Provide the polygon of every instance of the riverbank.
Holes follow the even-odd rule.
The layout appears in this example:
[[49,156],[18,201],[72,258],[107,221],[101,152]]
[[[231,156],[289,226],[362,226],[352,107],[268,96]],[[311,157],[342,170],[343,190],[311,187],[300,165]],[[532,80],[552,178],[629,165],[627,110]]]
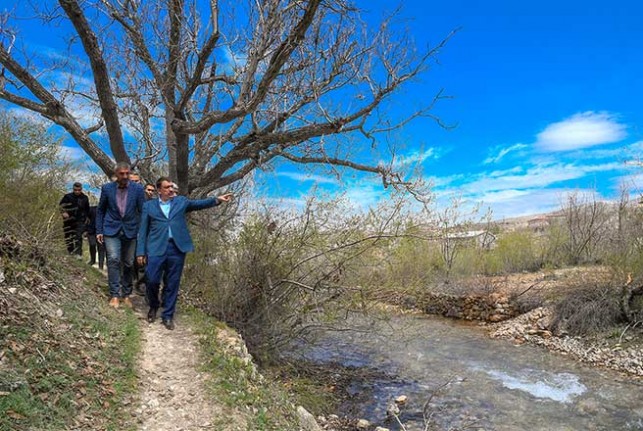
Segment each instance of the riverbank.
[[[588,289],[595,288],[603,295],[610,294],[618,302],[619,282],[608,268],[601,266],[568,268],[530,273],[522,273],[485,277],[481,276],[459,282],[457,287],[449,286],[447,291],[443,286],[428,294],[422,294],[410,301],[412,308],[428,314],[435,314],[464,321],[475,322],[486,328],[490,337],[507,340],[518,346],[526,344],[540,347],[591,366],[610,369],[639,378],[643,377],[643,322],[629,325],[617,324],[589,335],[572,335],[564,330],[565,322],[555,318],[555,306],[578,293],[586,293]],[[614,310],[601,309],[599,302],[592,315],[584,318],[600,321],[602,314],[614,313]]]
[[[484,327],[491,338],[508,340],[515,345],[534,345],[594,367],[606,368],[639,378],[643,377],[643,321],[628,325],[618,321],[620,295],[622,280],[618,280],[618,275],[605,266],[585,266],[497,276],[477,276],[434,285],[419,291],[411,292],[404,290],[380,292],[376,300],[380,309],[387,313],[415,313],[440,316]],[[603,328],[588,335],[574,335],[565,329],[570,320],[574,320],[577,326],[584,319],[591,325]],[[572,314],[571,319],[564,316],[555,318],[556,305],[568,300],[567,312]]]
[[146,321],[146,308],[141,297],[134,298],[135,309],[108,307],[107,284],[103,273],[66,254],[45,254],[31,248],[20,248],[20,242],[5,237],[0,239],[0,379],[0,429],[54,431],[71,429],[83,431],[110,430],[134,431],[155,430],[216,429],[222,431],[299,429],[296,407],[280,384],[262,378],[257,371],[240,337],[224,325],[195,311],[181,311],[176,331],[168,331],[157,322],[150,324]]
[[578,361],[592,366],[608,368],[633,376],[643,378],[643,336],[640,329],[627,326],[620,328],[615,328],[611,333],[589,338],[565,335],[555,335],[551,330],[554,315],[552,307],[539,307],[533,310],[507,321],[487,325],[490,337],[509,340],[516,345],[530,344],[542,347],[562,355],[568,356]]

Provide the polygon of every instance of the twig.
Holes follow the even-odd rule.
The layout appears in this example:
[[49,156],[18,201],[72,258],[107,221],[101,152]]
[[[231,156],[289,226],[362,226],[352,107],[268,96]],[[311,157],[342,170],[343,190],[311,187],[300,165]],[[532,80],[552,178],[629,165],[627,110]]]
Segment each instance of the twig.
[[623,338],[626,332],[630,327],[633,329],[639,324],[643,323],[643,321],[637,321],[632,324],[630,323],[625,327],[620,336],[619,339],[618,343],[621,344]]
[[47,361],[46,360],[43,354],[42,354],[38,348],[36,348],[37,353],[39,354],[42,359],[43,363]]
[[542,283],[545,280],[539,280],[531,285],[526,289],[514,297],[517,298],[528,292],[528,291]]
[[408,431],[404,424],[403,424],[399,418],[398,414],[393,413],[393,416],[399,425],[402,431]]

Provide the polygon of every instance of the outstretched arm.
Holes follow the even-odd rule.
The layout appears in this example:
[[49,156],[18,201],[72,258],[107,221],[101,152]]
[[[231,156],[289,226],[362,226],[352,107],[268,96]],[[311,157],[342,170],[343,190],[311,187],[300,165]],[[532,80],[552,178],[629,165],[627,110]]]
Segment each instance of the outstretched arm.
[[186,211],[188,212],[200,210],[213,207],[221,204],[222,203],[227,203],[231,201],[233,197],[233,193],[227,193],[216,198],[215,197],[199,200],[188,200]]

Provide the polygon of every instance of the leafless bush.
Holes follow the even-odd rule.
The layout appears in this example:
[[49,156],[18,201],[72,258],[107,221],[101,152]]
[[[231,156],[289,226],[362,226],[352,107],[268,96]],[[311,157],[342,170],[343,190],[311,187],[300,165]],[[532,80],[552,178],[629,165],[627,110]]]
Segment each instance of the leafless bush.
[[561,300],[557,302],[552,326],[555,331],[565,331],[573,335],[589,335],[596,334],[616,326],[623,321],[622,311],[620,305],[620,289],[611,282],[595,281],[586,285],[570,289]]
[[343,319],[353,311],[366,307],[368,294],[366,286],[353,284],[359,279],[364,264],[376,255],[379,246],[385,247],[388,240],[395,237],[397,209],[388,214],[384,211],[358,215],[351,214],[341,202],[321,203],[311,201],[303,212],[280,211],[273,208],[246,216],[241,224],[228,232],[218,232],[215,236],[207,229],[193,233],[199,238],[199,252],[189,259],[199,263],[187,265],[185,291],[193,303],[239,330],[253,353],[263,359],[294,338],[303,337],[318,329],[333,330],[338,319]]
[[595,194],[570,193],[561,207],[562,221],[565,230],[566,240],[563,245],[569,264],[592,263],[600,260],[602,248],[609,231],[614,215],[608,203],[599,201]]

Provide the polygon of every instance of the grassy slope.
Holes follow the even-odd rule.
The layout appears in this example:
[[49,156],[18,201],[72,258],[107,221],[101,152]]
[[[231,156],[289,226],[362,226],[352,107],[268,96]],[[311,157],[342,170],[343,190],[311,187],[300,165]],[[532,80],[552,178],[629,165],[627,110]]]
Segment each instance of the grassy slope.
[[88,269],[83,263],[64,256],[49,260],[44,270],[35,270],[32,262],[15,260],[0,255],[0,269],[5,277],[0,287],[0,430],[60,430],[70,428],[92,430],[121,430],[134,429],[123,409],[129,403],[136,384],[136,357],[139,349],[140,337],[136,316],[131,312],[117,312],[106,307],[106,284],[103,276],[95,270]]
[[256,370],[235,331],[201,312],[195,309],[190,309],[190,322],[199,338],[202,358],[202,368],[210,377],[205,384],[209,394],[221,408],[223,412],[215,426],[219,429],[231,430],[244,428],[253,431],[277,431],[298,429],[294,406],[284,388],[277,383],[263,378]]
[[[61,256],[48,260],[44,268],[36,269],[33,261],[10,259],[0,254],[0,315],[0,430],[136,430],[136,419],[129,413],[137,406],[137,356],[140,349],[141,335],[137,317],[132,311],[120,309],[116,311],[107,307],[106,280],[99,272],[72,258]],[[239,352],[238,346],[230,346],[225,341],[236,337],[236,333],[215,320],[193,309],[190,313],[190,321],[199,337],[202,354],[202,368],[211,376],[205,384],[214,407],[223,411],[221,429],[270,430],[298,429],[291,397],[279,384],[268,381],[252,371],[253,367]]]

